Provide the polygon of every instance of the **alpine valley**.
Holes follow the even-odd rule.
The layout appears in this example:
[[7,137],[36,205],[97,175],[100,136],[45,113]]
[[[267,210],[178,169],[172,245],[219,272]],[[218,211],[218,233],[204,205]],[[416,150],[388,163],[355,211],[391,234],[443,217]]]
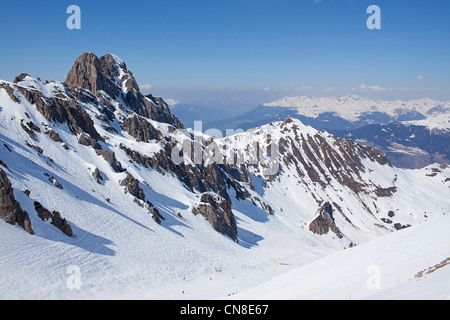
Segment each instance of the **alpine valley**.
[[[418,169],[400,169],[379,149],[350,140],[347,132],[339,137],[306,125],[295,116],[264,122],[245,132],[219,139],[185,127],[172,113],[163,98],[142,94],[132,73],[121,59],[111,54],[99,57],[92,53],[84,53],[75,61],[64,82],[44,81],[26,74],[19,75],[11,82],[0,80],[0,219],[0,299],[161,299],[350,298],[449,298],[448,283],[450,208],[450,169],[443,161]],[[380,286],[368,286],[371,270],[380,270]],[[398,113],[409,120],[426,121],[416,113]],[[434,114],[447,106],[434,106],[422,113]],[[361,139],[364,135],[351,133]]]

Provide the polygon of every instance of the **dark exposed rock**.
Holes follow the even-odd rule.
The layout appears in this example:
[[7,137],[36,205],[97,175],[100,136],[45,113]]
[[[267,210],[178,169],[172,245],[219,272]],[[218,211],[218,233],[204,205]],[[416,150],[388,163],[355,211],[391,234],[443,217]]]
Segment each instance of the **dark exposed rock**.
[[17,88],[30,104],[36,105],[36,109],[49,121],[55,121],[59,123],[66,123],[73,134],[88,133],[94,140],[102,140],[101,136],[99,135],[94,126],[94,123],[88,114],[79,104],[75,99],[59,98],[55,96],[50,98],[44,97],[43,93],[37,90],[27,88],[19,86]]
[[51,129],[48,133],[51,140],[53,140],[55,142],[61,142],[61,139],[58,133],[52,130]]
[[120,182],[120,186],[125,186],[125,193],[129,193],[135,197],[141,200],[145,201],[145,194],[143,190],[139,185],[139,181],[133,177],[130,173],[127,173],[127,177]]
[[24,143],[29,147],[35,150],[40,154],[42,155],[44,151],[43,150],[41,147],[34,145],[31,144],[27,141]]
[[385,218],[381,218],[381,221],[385,222],[383,223],[392,224],[393,222],[393,221],[389,219]]
[[16,201],[11,183],[8,178],[5,172],[0,168],[0,218],[6,222],[13,225],[17,224],[23,228],[26,232],[30,234],[34,234],[29,217],[28,213],[21,208],[20,204]]
[[0,161],[0,166],[3,166],[4,168],[9,170],[8,166],[1,160]]
[[39,218],[43,221],[47,221],[53,218],[53,214],[47,209],[40,204],[40,203],[36,201],[34,204],[35,211],[37,212]]
[[22,118],[20,123],[22,128],[29,136],[32,140],[37,141],[36,137],[34,133],[28,126],[24,124],[24,120]]
[[153,219],[156,223],[157,222],[160,226],[162,222],[161,220],[165,220],[165,219],[160,213],[158,209],[151,206],[147,206],[147,208]]
[[223,199],[219,199],[208,193],[202,195],[200,204],[196,207],[192,209],[194,215],[200,214],[206,218],[210,223],[216,231],[226,235],[235,241],[237,241],[237,227],[236,222],[229,203]]
[[391,197],[397,190],[397,188],[396,187],[392,187],[386,188],[377,187],[375,191],[375,194],[379,197]]
[[25,124],[32,130],[36,132],[41,133],[41,129],[34,123],[31,121],[30,121]]
[[251,177],[246,168],[227,165],[212,164],[207,166],[197,165],[174,164],[169,155],[171,152],[171,147],[170,143],[165,143],[166,150],[162,150],[151,157],[142,154],[127,147],[122,144],[119,147],[126,152],[127,155],[137,163],[147,168],[153,168],[161,173],[167,172],[175,174],[185,185],[191,191],[205,192],[212,191],[217,193],[231,203],[231,199],[227,191],[229,187],[234,188],[242,200],[249,197],[249,193],[241,184],[241,182],[252,184]]
[[101,175],[99,170],[97,167],[92,174],[93,177],[95,181],[99,184],[101,184],[101,182],[103,179],[102,175]]
[[96,150],[97,155],[98,155],[102,156],[115,171],[119,173],[124,171],[119,161],[118,162],[116,158],[114,152],[112,152],[105,150]]
[[108,76],[114,76],[115,70],[112,70],[112,65],[110,65],[111,61],[100,60],[94,53],[83,53],[76,61],[67,75],[65,84],[70,87],[77,87],[86,89],[94,93],[102,90],[113,98],[118,97],[120,90]]
[[[164,149],[150,157],[142,154],[121,144],[119,147],[126,152],[129,157],[138,164],[148,168],[153,168],[163,174],[166,172],[176,175],[178,179],[183,182],[186,187],[193,192],[200,192],[204,193],[200,204],[191,211],[195,214],[202,214],[211,224],[216,230],[237,241],[237,229],[235,219],[230,207],[231,203],[231,199],[228,193],[230,187],[236,191],[236,195],[238,199],[245,199],[250,197],[249,191],[241,184],[245,182],[252,186],[253,184],[250,174],[245,166],[241,166],[212,164],[206,166],[200,165],[194,165],[182,163],[176,164],[172,161],[171,156],[174,145],[170,142],[164,141]],[[137,126],[139,117],[134,117],[125,122],[126,126],[122,125],[131,134],[140,140],[157,139],[161,139],[159,131],[152,133],[153,127],[141,126]],[[205,193],[210,191],[217,193],[224,200],[218,204],[208,193]],[[273,214],[273,210],[269,205],[262,203],[263,208],[271,214]],[[148,123],[144,119],[142,123]]]
[[44,173],[44,175],[48,177],[48,181],[49,181],[54,184],[57,188],[62,189],[64,189],[62,185],[59,183],[55,177],[47,173]]
[[6,148],[8,152],[12,152],[12,150],[6,143],[4,144],[3,144],[5,148]]
[[144,100],[144,104],[146,108],[146,113],[145,111],[143,115],[151,119],[161,122],[170,124],[179,129],[184,128],[183,124],[179,121],[180,120],[171,113],[167,103],[161,98],[152,96],[153,95],[147,95]]
[[6,83],[0,83],[0,88],[6,90],[6,91],[10,97],[12,101],[14,101],[16,103],[20,103],[20,100],[15,96],[13,87],[9,85]]
[[371,159],[377,162],[382,165],[387,165],[392,167],[391,162],[387,156],[382,152],[379,149],[366,146],[361,146],[362,149],[365,154]]
[[395,222],[394,227],[396,230],[400,230],[405,229],[411,227],[411,225],[407,224],[408,225],[403,225],[400,223],[396,223]]
[[395,187],[384,188],[374,184],[370,181],[365,180],[361,174],[367,170],[361,160],[368,159],[373,162],[376,162],[382,165],[391,165],[389,159],[380,151],[374,148],[363,146],[351,140],[329,136],[327,140],[323,134],[319,133],[314,135],[304,134],[293,120],[288,119],[280,125],[282,132],[288,131],[294,133],[294,135],[288,135],[281,138],[279,142],[279,152],[281,159],[281,166],[288,167],[294,166],[300,180],[306,184],[310,183],[304,179],[309,178],[313,183],[318,184],[323,188],[327,188],[333,179],[337,181],[340,185],[345,186],[358,195],[362,193],[374,193],[378,196],[388,197],[397,191]]
[[53,213],[52,213],[38,202],[36,201],[34,204],[35,210],[42,221],[46,221],[51,220],[51,224],[62,231],[66,236],[72,237],[73,235],[73,231],[71,227],[67,222],[65,218],[62,218],[60,213],[57,211],[53,211]]
[[330,229],[339,237],[337,238],[342,238],[343,236],[339,229],[336,225],[333,215],[333,209],[332,205],[328,202],[327,202],[319,209],[318,216],[310,223],[309,228],[310,231],[316,234],[323,235],[328,233]]
[[53,216],[51,224],[58,228],[59,229],[66,235],[70,237],[72,237],[73,233],[73,231],[71,227],[67,222],[65,218],[62,218],[60,213],[57,211],[53,211]]
[[14,81],[12,82],[16,84],[22,81],[27,77],[30,76],[26,73],[23,73],[15,77]]
[[96,140],[85,134],[81,134],[79,138],[78,139],[78,143],[85,146],[92,147],[97,150],[101,149],[101,147],[99,143]]
[[161,132],[156,129],[146,120],[138,116],[133,116],[122,121],[122,126],[121,124],[122,129],[138,140],[145,142],[149,142],[152,140],[159,140],[162,136]]
[[54,183],[56,187],[60,189],[64,189],[62,185],[56,180],[55,179]]
[[260,198],[256,197],[251,197],[251,200],[254,205],[257,206],[256,202],[258,202],[263,210],[267,212],[269,215],[273,215],[274,213],[274,211],[271,206],[266,203],[262,201],[261,200]]
[[145,193],[139,184],[139,181],[133,177],[129,172],[126,178],[120,182],[121,186],[125,186],[125,193],[129,193],[135,197],[133,200],[136,204],[143,208],[145,207],[148,211],[154,221],[161,225],[162,221],[160,220],[166,220],[160,213],[158,209],[154,207],[152,203],[146,199]]
[[137,198],[134,198],[133,200],[136,204],[142,208],[144,208],[144,203]]

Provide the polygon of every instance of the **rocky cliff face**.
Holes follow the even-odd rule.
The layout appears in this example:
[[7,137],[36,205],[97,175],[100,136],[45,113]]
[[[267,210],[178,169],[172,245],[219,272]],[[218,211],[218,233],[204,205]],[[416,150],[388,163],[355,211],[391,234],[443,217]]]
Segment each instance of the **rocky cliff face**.
[[323,206],[319,208],[317,216],[314,220],[310,223],[309,228],[310,231],[316,234],[322,235],[327,234],[330,230],[337,235],[338,239],[343,237],[338,227],[336,226],[335,221],[333,217],[333,209],[332,205],[327,201]]
[[137,114],[163,123],[168,123],[178,128],[184,127],[179,120],[172,114],[163,99],[153,97],[152,95],[144,96],[140,93],[139,87],[132,73],[127,68],[126,64],[116,56],[109,54],[99,58],[94,53],[83,53],[75,62],[68,74],[65,83],[71,89],[83,88],[93,93],[99,97],[102,92],[106,93],[109,97],[117,101],[121,101]]
[[[283,122],[278,122],[252,130],[250,134],[244,134],[218,141],[219,149],[231,151],[231,158],[238,156],[254,174],[265,176],[270,180],[276,179],[285,173],[288,169],[292,169],[298,181],[306,185],[316,184],[326,189],[334,182],[341,186],[345,186],[356,194],[363,193],[377,192],[377,196],[388,196],[395,192],[394,188],[383,189],[370,181],[366,181],[361,175],[367,171],[362,160],[367,160],[383,166],[391,166],[389,159],[380,151],[373,148],[362,146],[352,141],[334,137],[325,132],[319,132],[305,126],[298,120],[287,119]],[[230,159],[230,155],[224,152],[224,163]],[[259,166],[254,164],[265,161],[265,165]],[[238,140],[240,148],[233,148]]]
[[73,66],[67,75],[65,83],[69,88],[82,88],[90,91],[94,94],[102,90],[107,93],[110,97],[114,98],[118,97],[120,93],[120,89],[117,85],[122,80],[118,78],[120,75],[120,70],[111,55],[99,58],[94,53],[83,53],[75,62]]
[[228,236],[232,239],[236,241],[238,240],[237,227],[236,223],[235,218],[232,212],[230,203],[221,197],[219,198],[210,194],[206,193],[201,196],[200,202],[197,207],[194,207],[192,211],[194,215],[200,214],[204,216],[218,232],[220,232]]
[[0,218],[6,222],[13,225],[17,224],[23,228],[27,233],[34,234],[29,216],[27,212],[23,210],[20,205],[16,200],[14,194],[13,189],[9,180],[5,172],[0,168]]

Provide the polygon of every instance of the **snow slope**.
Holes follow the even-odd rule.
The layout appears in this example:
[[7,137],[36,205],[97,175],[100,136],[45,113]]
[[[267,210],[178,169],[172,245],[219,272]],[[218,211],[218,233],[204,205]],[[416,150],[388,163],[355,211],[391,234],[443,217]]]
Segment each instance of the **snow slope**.
[[[255,297],[273,294],[277,297],[286,296],[291,290],[282,291],[286,271],[296,274],[299,269],[333,260],[334,255],[362,252],[365,244],[370,248],[372,241],[402,241],[404,234],[414,235],[427,220],[442,228],[450,210],[448,199],[450,168],[443,168],[430,177],[431,167],[420,170],[399,170],[376,160],[381,155],[314,129],[296,121],[269,124],[257,130],[216,141],[221,147],[231,146],[243,151],[247,160],[255,150],[250,147],[252,140],[266,146],[268,134],[275,140],[284,141],[284,149],[276,159],[282,170],[273,178],[265,176],[264,165],[244,166],[238,174],[249,173],[251,179],[229,184],[227,191],[237,226],[237,242],[215,230],[205,217],[192,211],[205,193],[190,189],[177,174],[157,167],[147,167],[126,153],[123,146],[153,159],[171,141],[181,142],[181,137],[195,134],[209,138],[193,131],[178,131],[171,125],[143,117],[138,118],[160,135],[160,139],[138,140],[122,127],[122,120],[137,116],[119,96],[116,101],[105,92],[89,93],[78,103],[89,116],[95,129],[103,139],[97,141],[103,151],[112,152],[125,171],[117,170],[91,146],[79,142],[86,132],[75,134],[68,124],[48,120],[25,95],[36,90],[41,93],[44,103],[58,99],[70,101],[74,99],[60,82],[45,83],[28,76],[18,83],[0,82],[0,159],[8,168],[1,166],[11,181],[16,199],[29,214],[35,235],[29,235],[20,227],[0,222],[0,299],[130,299],[222,299],[228,297]],[[342,238],[331,232],[321,235],[312,233],[307,226],[318,217],[319,202],[333,201],[342,208],[342,215],[335,211],[335,222],[342,234]],[[36,200],[51,211],[58,210],[74,230],[71,238],[37,216],[34,206]],[[164,218],[159,225],[152,217],[144,204],[126,190],[121,183],[129,174],[137,179],[145,196]],[[308,174],[294,161],[284,161],[291,154],[297,154],[297,160],[306,159],[305,165],[317,172]],[[356,192],[352,186],[341,184],[344,173],[363,186],[363,190]],[[392,196],[377,197],[373,194],[378,187],[382,189],[396,187]],[[435,246],[449,244],[445,233],[434,232]],[[439,247],[434,255],[414,267],[426,268],[438,258]],[[420,227],[400,232],[394,230],[393,222]],[[33,130],[31,135],[22,127],[31,122],[41,131]],[[92,178],[96,168],[104,179],[99,184]],[[390,210],[395,213],[392,222],[383,222]],[[61,142],[50,138],[50,129],[58,134]],[[348,159],[339,169],[334,159]],[[125,83],[117,81],[118,90],[127,90]],[[425,235],[423,241],[431,242],[431,235]],[[319,282],[311,291],[322,289]],[[123,61],[114,57],[117,64],[123,65]],[[417,233],[419,240],[426,231]],[[115,111],[106,114],[105,107]],[[56,179],[63,189],[54,185]],[[105,114],[111,118],[104,122]]]
[[449,281],[450,273],[450,266],[448,265],[420,278],[416,277],[419,272],[434,266],[450,257],[450,236],[447,231],[450,226],[450,216],[446,215],[421,225],[384,236],[365,244],[333,254],[305,265],[298,267],[267,282],[245,291],[233,297],[237,299],[369,299],[450,299]]

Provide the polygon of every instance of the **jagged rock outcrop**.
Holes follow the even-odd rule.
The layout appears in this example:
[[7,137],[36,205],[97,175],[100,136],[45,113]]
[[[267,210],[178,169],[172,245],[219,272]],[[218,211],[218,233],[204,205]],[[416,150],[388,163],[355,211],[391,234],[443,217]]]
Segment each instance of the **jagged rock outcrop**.
[[230,204],[224,199],[220,197],[214,196],[208,193],[206,193],[201,196],[200,202],[197,207],[193,207],[192,211],[195,215],[200,214],[206,218],[210,223],[216,231],[226,235],[235,241],[237,241],[237,227],[234,215],[233,215]]
[[51,97],[44,96],[42,92],[36,89],[32,89],[21,86],[19,82],[16,86],[16,88],[25,98],[29,103],[35,105],[37,110],[49,121],[54,121],[60,123],[67,123],[72,133],[77,135],[84,133],[89,135],[93,139],[97,141],[102,139],[94,126],[94,122],[76,99],[68,99],[68,93],[60,92],[60,96],[55,95]]
[[159,97],[155,97],[150,94],[145,96],[143,101],[145,106],[145,111],[139,114],[145,116],[148,118],[153,119],[160,122],[172,124],[175,127],[180,129],[184,127],[177,117],[172,114],[167,103],[163,99]]
[[70,237],[74,236],[73,235],[73,231],[71,227],[68,223],[65,218],[62,218],[60,213],[57,211],[53,211],[53,213],[52,213],[38,202],[36,201],[34,204],[35,210],[42,221],[46,221],[51,220],[51,224],[60,230],[66,235]]
[[397,190],[397,188],[395,187],[391,187],[387,188],[377,187],[375,191],[375,194],[379,197],[391,197]]
[[338,238],[342,238],[343,236],[339,229],[336,225],[333,215],[333,207],[328,201],[319,208],[317,217],[311,222],[309,226],[309,230],[314,233],[321,235],[328,234],[329,230],[336,234]]
[[62,142],[62,141],[58,133],[52,130],[50,130],[46,133],[48,133],[50,138],[51,139],[55,142]]
[[92,175],[94,179],[98,184],[102,184],[103,177],[102,176],[100,173],[99,169],[97,168],[95,168],[94,173],[93,171]]
[[104,159],[114,170],[115,171],[119,173],[125,171],[125,169],[123,169],[121,164],[116,158],[115,153],[107,150],[105,150],[99,149],[101,150],[96,150],[96,154],[103,157]]
[[135,115],[135,116],[128,118],[123,120],[121,125],[122,129],[138,140],[138,141],[149,142],[153,140],[158,140],[162,138],[161,132],[156,129],[145,119]]
[[6,222],[13,225],[17,224],[23,228],[27,233],[34,234],[31,223],[28,213],[21,208],[20,204],[16,201],[11,183],[6,174],[1,168],[0,170],[0,218]]
[[186,186],[191,191],[205,192],[212,191],[218,194],[231,203],[231,200],[227,191],[230,187],[236,190],[240,199],[248,198],[250,196],[242,184],[245,183],[252,186],[252,181],[249,173],[245,167],[241,166],[236,166],[224,164],[217,164],[213,163],[207,166],[182,163],[174,163],[171,158],[172,151],[175,145],[166,141],[165,148],[151,157],[143,154],[131,149],[122,144],[118,146],[127,153],[129,157],[138,164],[142,165],[146,168],[152,168],[162,173],[167,172],[176,175]]
[[99,93],[102,91],[109,95],[111,98],[116,100],[120,97],[128,106],[128,107],[139,115],[161,122],[170,124],[178,128],[184,128],[181,123],[170,111],[167,104],[160,98],[155,98],[151,95],[144,97],[140,92],[138,84],[133,76],[132,72],[128,71],[126,64],[116,56],[108,54],[99,58],[94,53],[83,53],[75,62],[73,66],[67,75],[65,83],[69,88],[82,88],[90,91],[95,94]]
[[149,213],[152,217],[154,221],[160,225],[161,225],[162,221],[160,220],[165,220],[165,219],[160,213],[158,209],[154,207],[150,204],[147,201],[147,206],[146,206]]
[[111,56],[99,58],[93,53],[84,53],[79,57],[78,57],[66,77],[65,83],[68,87],[77,88],[84,88],[94,93],[94,94],[101,90],[107,93],[110,97],[115,98],[119,96],[120,90],[115,83],[114,78],[119,76],[119,70],[115,66],[114,62]]
[[51,219],[52,219],[53,216],[51,212],[40,204],[40,203],[36,201],[34,204],[35,211],[36,211],[39,218],[43,221],[47,221]]
[[130,173],[127,173],[127,174],[126,178],[121,181],[120,185],[125,187],[125,193],[129,193],[135,197],[143,201],[147,200],[146,199],[145,194],[143,190],[139,185],[139,181],[133,177]]
[[73,235],[73,232],[71,227],[68,223],[65,218],[62,218],[60,213],[57,211],[53,211],[53,216],[51,224],[53,225],[57,228],[61,230],[64,234],[70,237],[74,236]]

